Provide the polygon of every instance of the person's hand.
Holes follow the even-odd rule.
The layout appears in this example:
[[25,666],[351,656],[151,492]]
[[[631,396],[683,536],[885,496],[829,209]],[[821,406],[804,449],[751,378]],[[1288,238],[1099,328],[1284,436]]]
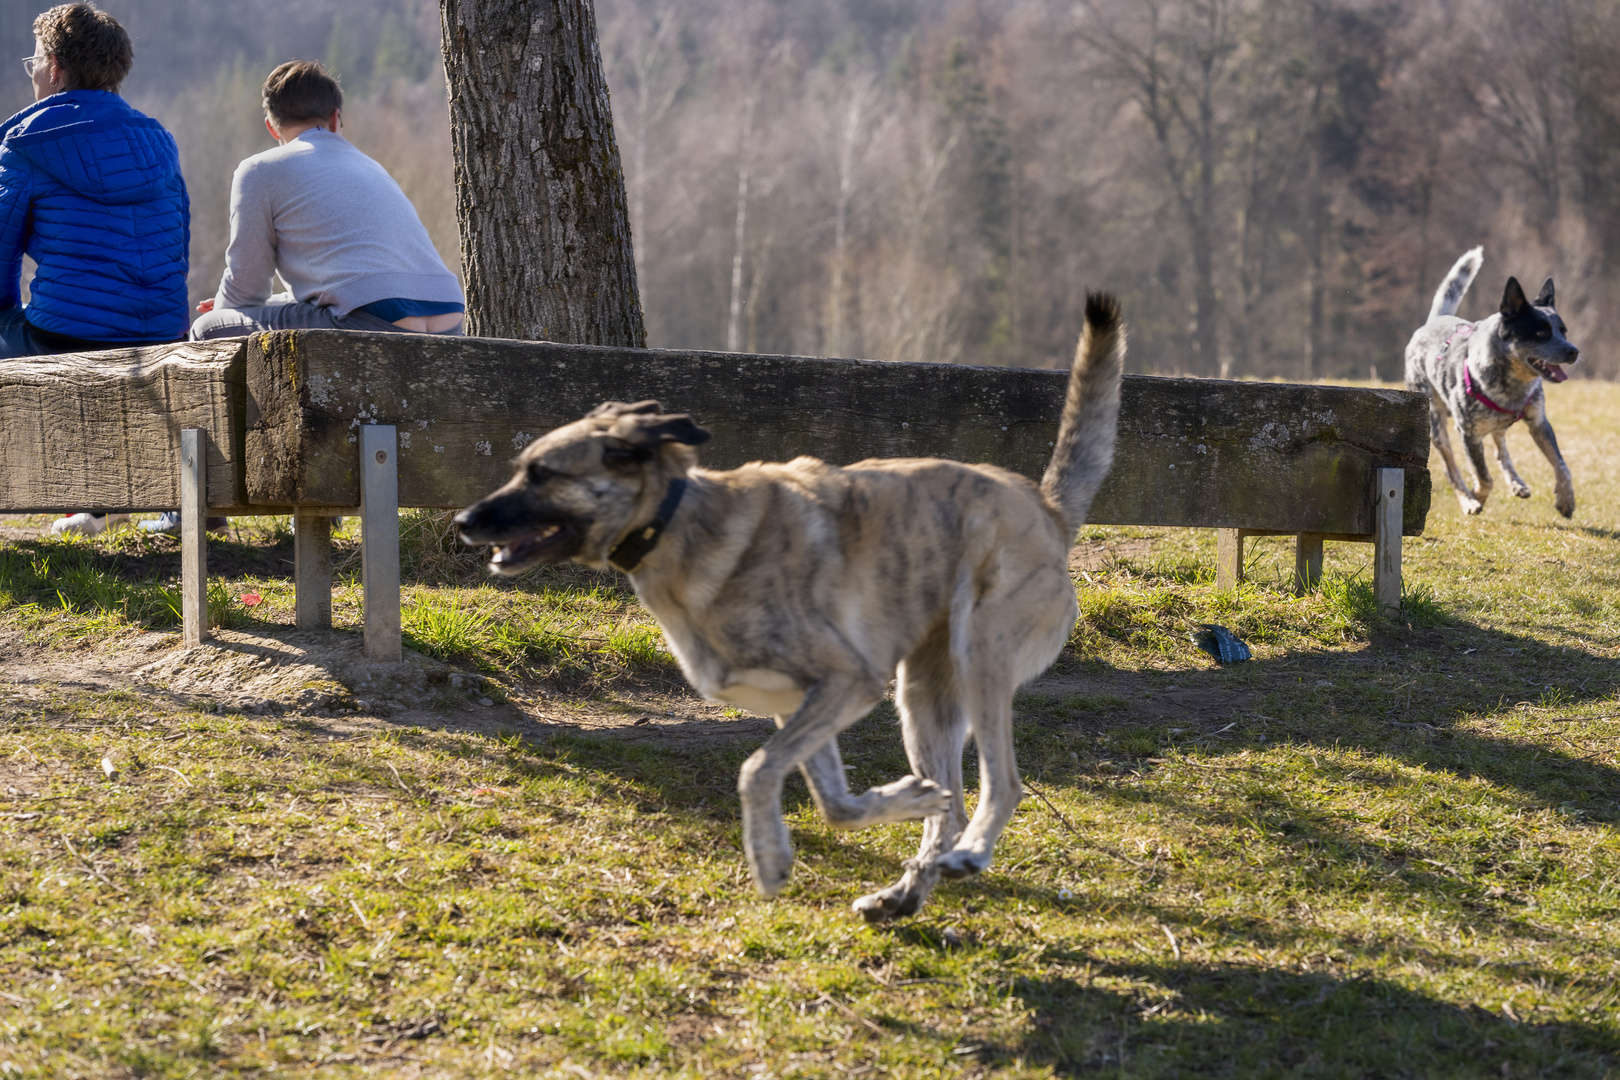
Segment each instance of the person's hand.
[[196,309],[199,314],[206,314],[212,311],[215,306],[215,298],[208,298],[199,302]]

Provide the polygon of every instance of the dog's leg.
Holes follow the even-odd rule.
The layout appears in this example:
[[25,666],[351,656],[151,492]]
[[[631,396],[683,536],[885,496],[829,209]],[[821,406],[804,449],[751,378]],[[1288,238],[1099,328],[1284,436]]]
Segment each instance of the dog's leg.
[[952,849],[941,856],[937,863],[940,872],[948,878],[960,878],[981,872],[990,865],[994,845],[1022,799],[1012,736],[1012,687],[996,672],[978,670],[969,678],[969,713],[980,762],[980,798],[972,819]]
[[897,693],[904,743],[915,775],[926,778],[945,790],[947,798],[940,812],[924,820],[922,840],[917,855],[906,863],[906,871],[894,885],[856,900],[852,908],[873,923],[916,913],[939,880],[938,857],[954,845],[968,822],[962,791],[962,759],[968,719],[958,697],[945,634],[935,636],[900,666]]
[[1444,418],[1449,414],[1439,397],[1431,396],[1429,414],[1432,443],[1441,456],[1445,466],[1448,479],[1455,489],[1463,510],[1467,514],[1478,514],[1483,506],[1473,497],[1470,487],[1462,475],[1454,456]]
[[951,793],[934,781],[915,775],[909,775],[889,784],[871,788],[856,797],[851,795],[836,739],[829,741],[800,766],[814,799],[828,823],[838,829],[856,829],[883,823],[918,820],[943,813],[949,804]]
[[1528,499],[1532,493],[1531,489],[1516,472],[1507,446],[1504,432],[1497,431],[1492,436],[1495,446],[1497,461],[1508,482],[1509,488],[1516,497]]
[[1538,393],[1526,409],[1526,422],[1532,439],[1554,468],[1555,474],[1555,507],[1564,518],[1571,518],[1576,507],[1571,474],[1560,453],[1553,430],[1545,414],[1544,401]]
[[743,818],[743,845],[756,886],[767,896],[775,895],[787,881],[793,859],[789,835],[780,809],[784,777],[873,707],[882,698],[883,686],[873,680],[831,674],[810,687],[799,709],[762,748],[749,757],[740,771],[739,788]]
[[1483,441],[1477,436],[1469,434],[1459,428],[1459,435],[1462,440],[1477,482],[1477,486],[1472,500],[1464,498],[1460,492],[1459,497],[1466,514],[1479,514],[1493,487],[1484,448]]

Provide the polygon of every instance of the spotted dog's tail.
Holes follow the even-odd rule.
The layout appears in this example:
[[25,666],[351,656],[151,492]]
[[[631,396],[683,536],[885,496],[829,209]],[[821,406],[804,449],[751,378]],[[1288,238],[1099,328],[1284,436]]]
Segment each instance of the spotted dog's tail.
[[1438,317],[1454,315],[1467,291],[1481,268],[1483,260],[1482,247],[1475,247],[1462,255],[1453,266],[1435,295],[1428,318],[1432,321]]
[[1115,447],[1122,372],[1126,348],[1126,334],[1118,302],[1109,294],[1088,293],[1085,306],[1085,323],[1068,380],[1066,397],[1054,452],[1040,484],[1044,497],[1061,512],[1070,540],[1088,513],[1092,499],[1111,469]]

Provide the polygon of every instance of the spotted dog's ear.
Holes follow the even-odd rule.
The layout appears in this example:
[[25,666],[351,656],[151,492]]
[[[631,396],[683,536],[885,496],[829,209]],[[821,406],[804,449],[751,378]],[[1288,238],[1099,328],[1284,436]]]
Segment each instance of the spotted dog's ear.
[[711,433],[696,424],[688,414],[656,414],[628,412],[621,414],[608,433],[633,446],[651,448],[665,442],[677,442],[689,445],[699,445],[709,440]]
[[1555,307],[1555,290],[1553,278],[1549,276],[1545,281],[1538,296],[1533,304],[1538,307]]
[[627,403],[615,401],[607,401],[600,404],[587,414],[587,418],[608,417],[616,417],[631,414],[637,415],[648,414],[655,415],[664,413],[662,404],[655,400],[648,399],[633,403]]
[[1505,319],[1515,318],[1522,314],[1529,303],[1519,283],[1515,277],[1509,277],[1505,287],[1500,310]]

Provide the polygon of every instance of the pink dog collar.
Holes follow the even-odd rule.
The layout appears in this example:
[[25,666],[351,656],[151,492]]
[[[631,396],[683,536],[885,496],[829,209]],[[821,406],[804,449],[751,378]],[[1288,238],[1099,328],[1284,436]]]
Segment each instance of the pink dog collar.
[[[1524,402],[1518,410],[1509,409],[1500,405],[1476,387],[1465,355],[1463,364],[1464,370],[1464,384],[1466,394],[1494,411],[1522,420],[1528,407],[1530,396],[1534,394],[1535,384],[1531,389]],[[1443,343],[1437,358],[1443,357],[1454,341],[1467,338],[1476,330],[1477,324],[1461,323]]]

